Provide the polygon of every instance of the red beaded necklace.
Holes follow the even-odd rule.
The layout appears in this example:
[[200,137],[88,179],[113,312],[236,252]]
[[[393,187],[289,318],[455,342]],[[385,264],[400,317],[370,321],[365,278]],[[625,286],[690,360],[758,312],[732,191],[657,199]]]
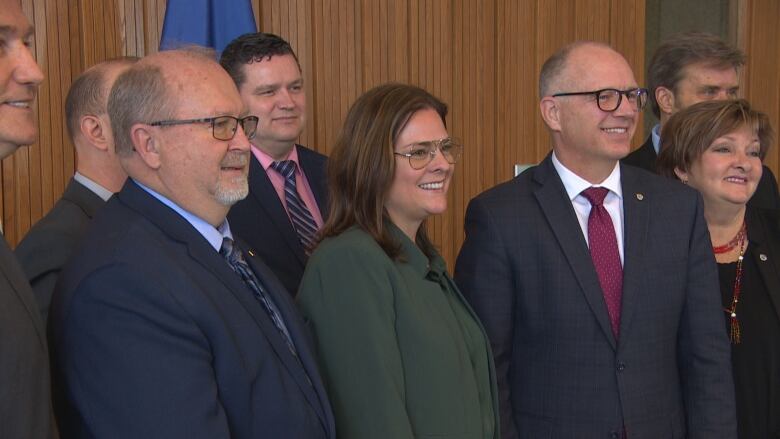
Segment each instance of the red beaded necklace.
[[741,284],[743,272],[743,263],[746,246],[746,242],[747,232],[746,225],[743,221],[742,227],[735,237],[730,242],[723,246],[713,247],[714,253],[719,254],[725,253],[739,246],[739,254],[736,265],[734,284],[731,303],[729,307],[723,307],[724,311],[730,315],[730,339],[732,344],[739,344],[741,340],[740,326],[736,311],[741,292]]
[[721,246],[713,246],[713,252],[716,254],[721,254],[726,253],[734,249],[740,241],[742,239],[743,239],[746,233],[746,224],[744,220],[740,229],[733,239],[727,243]]

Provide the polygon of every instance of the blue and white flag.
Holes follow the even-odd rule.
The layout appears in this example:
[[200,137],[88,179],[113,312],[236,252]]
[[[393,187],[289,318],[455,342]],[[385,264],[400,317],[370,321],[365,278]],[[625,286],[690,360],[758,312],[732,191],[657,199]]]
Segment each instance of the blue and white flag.
[[186,45],[193,44],[215,48],[218,56],[229,42],[235,38],[246,33],[257,32],[251,0],[168,0],[160,43],[160,50],[172,49]]

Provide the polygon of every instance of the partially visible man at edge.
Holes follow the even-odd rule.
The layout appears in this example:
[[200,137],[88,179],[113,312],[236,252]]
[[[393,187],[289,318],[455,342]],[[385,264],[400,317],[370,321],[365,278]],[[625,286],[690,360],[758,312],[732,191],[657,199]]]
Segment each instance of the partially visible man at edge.
[[90,220],[112,195],[120,190],[127,177],[117,158],[106,106],[109,93],[116,77],[136,61],[138,57],[123,57],[102,62],[86,70],[72,83],[65,102],[66,125],[77,156],[76,172],[68,184],[61,198],[45,216],[33,226],[16,248],[15,252],[32,287],[44,320],[46,321],[52,293],[59,274],[86,231]]
[[[650,102],[653,112],[659,120],[642,146],[629,154],[622,162],[630,165],[637,166],[656,173],[656,161],[661,145],[660,135],[662,126],[675,112],[702,101],[732,99],[737,97],[739,89],[738,69],[744,65],[746,56],[742,51],[727,44],[715,35],[699,32],[689,32],[675,35],[658,47],[649,64],[647,76]],[[763,173],[756,190],[748,205],[753,207],[780,208],[780,196],[775,176],[768,167],[763,166]]]
[[[38,311],[34,296],[21,268],[4,239],[0,239],[0,439],[42,439],[52,437],[54,432],[51,414],[49,367],[45,326]],[[34,30],[22,11],[19,0],[0,0],[0,158],[8,157],[20,146],[33,144],[37,138],[36,117],[32,106],[38,87],[44,77],[30,50],[34,35]]]
[[304,83],[298,59],[288,42],[276,35],[265,33],[249,33],[241,36],[231,42],[222,53],[220,62],[236,83],[243,102],[251,114],[260,117],[256,135],[252,141],[249,181],[250,195],[231,208],[228,218],[235,233],[247,242],[278,276],[291,295],[296,296],[314,237],[318,232],[327,216],[326,156],[296,143],[305,126],[306,106]]

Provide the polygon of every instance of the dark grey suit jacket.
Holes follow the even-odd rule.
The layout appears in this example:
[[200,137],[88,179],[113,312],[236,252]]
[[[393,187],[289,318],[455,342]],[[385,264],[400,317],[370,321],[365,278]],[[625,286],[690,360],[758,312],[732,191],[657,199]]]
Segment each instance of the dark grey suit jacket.
[[15,257],[0,234],[0,439],[44,439],[52,436],[49,366],[44,325],[37,308],[33,294]]
[[224,259],[189,222],[130,180],[93,219],[89,233],[60,276],[51,305],[50,328],[57,411],[63,438],[253,439],[257,437],[335,439],[335,429],[331,409],[319,374],[306,330],[291,297],[265,265],[247,252],[247,260],[280,312],[299,354],[294,356],[261,304]]
[[[232,231],[244,240],[263,261],[269,266],[292,296],[296,295],[308,258],[279,197],[269,178],[257,159],[253,155],[250,162],[249,181],[250,195],[232,207],[228,216]],[[326,220],[328,213],[327,186],[326,173],[327,157],[303,146],[296,145],[300,165],[307,178],[322,216]]]
[[46,321],[52,293],[59,274],[86,232],[88,224],[95,214],[105,203],[100,197],[76,180],[71,179],[62,196],[46,216],[34,225],[15,249],[16,254],[34,291],[44,321]]
[[736,424],[729,344],[724,328],[716,269],[699,195],[685,186],[629,166],[621,166],[624,224],[624,277],[619,341],[614,338],[602,292],[586,242],[565,189],[549,156],[539,165],[471,200],[466,213],[466,238],[455,267],[456,282],[481,318],[491,340],[499,386],[502,432],[504,438],[619,438],[624,426],[629,439],[736,438]]
[[[780,193],[775,175],[768,167],[763,166],[763,172],[754,194],[748,202],[749,207],[773,209],[780,209]],[[652,136],[649,136],[643,145],[632,152],[622,160],[622,163],[634,166],[639,167],[653,173],[657,173],[656,168],[657,155],[654,148],[652,140]]]

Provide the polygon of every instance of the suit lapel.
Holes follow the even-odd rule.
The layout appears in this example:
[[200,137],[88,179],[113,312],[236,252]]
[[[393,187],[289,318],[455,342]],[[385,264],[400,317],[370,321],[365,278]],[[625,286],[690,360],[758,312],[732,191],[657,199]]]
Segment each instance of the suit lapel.
[[644,263],[642,255],[648,231],[651,206],[656,200],[651,199],[642,190],[634,172],[621,164],[621,181],[623,193],[624,243],[623,285],[620,330],[621,337],[628,332],[636,308],[638,291],[641,291],[641,285]]
[[99,196],[73,178],[72,177],[63,194],[62,198],[73,203],[81,209],[88,218],[93,218],[95,214],[105,203]]
[[[290,372],[294,376],[301,390],[314,408],[323,423],[325,430],[329,432],[329,422],[326,418],[324,408],[330,406],[317,367],[316,362],[310,349],[310,342],[302,329],[303,323],[289,295],[282,285],[277,282],[272,272],[253,255],[247,253],[245,246],[241,246],[247,256],[247,261],[256,275],[260,279],[271,299],[277,307],[285,324],[298,353],[298,360],[292,356],[280,336],[275,338],[279,339],[274,349],[284,350],[287,355],[280,356]],[[272,328],[278,333],[276,327]]]
[[314,196],[323,220],[327,220],[328,210],[327,183],[325,170],[319,162],[314,160],[313,153],[300,145],[296,145],[300,165],[308,181]]
[[541,185],[534,192],[541,209],[549,224],[583,292],[590,307],[603,331],[614,349],[616,344],[606,306],[603,297],[603,293],[575,212],[561,180],[552,164],[550,154],[536,169],[534,179]]
[[[770,239],[768,231],[766,230],[767,226],[755,210],[748,208],[746,215],[748,234],[750,246],[753,246],[753,254],[755,264],[758,266],[761,278],[764,282],[778,318],[780,318],[780,276],[777,275],[780,271],[780,243]],[[768,226],[778,227],[777,223]]]
[[305,266],[306,260],[306,256],[290,220],[273,185],[257,159],[252,155],[250,162],[249,180],[250,192],[250,196],[271,220],[271,222],[285,243],[295,255],[298,260]]
[[[240,277],[236,274],[219,254],[183,217],[154,198],[132,182],[128,181],[118,198],[131,208],[139,212],[171,238],[185,246],[190,257],[207,272],[220,281],[252,317],[281,362],[294,378],[303,392],[323,418],[322,406],[310,386],[306,375],[301,366],[289,350],[279,331]],[[288,312],[282,313],[289,330],[298,334],[293,340],[301,340],[297,325]],[[273,275],[267,270],[255,271],[261,281],[267,286]],[[274,284],[271,288],[273,301],[278,304],[280,294],[273,290],[284,291],[283,287]],[[301,352],[310,349],[308,345],[301,343]],[[257,270],[258,264],[253,263],[252,268]]]

